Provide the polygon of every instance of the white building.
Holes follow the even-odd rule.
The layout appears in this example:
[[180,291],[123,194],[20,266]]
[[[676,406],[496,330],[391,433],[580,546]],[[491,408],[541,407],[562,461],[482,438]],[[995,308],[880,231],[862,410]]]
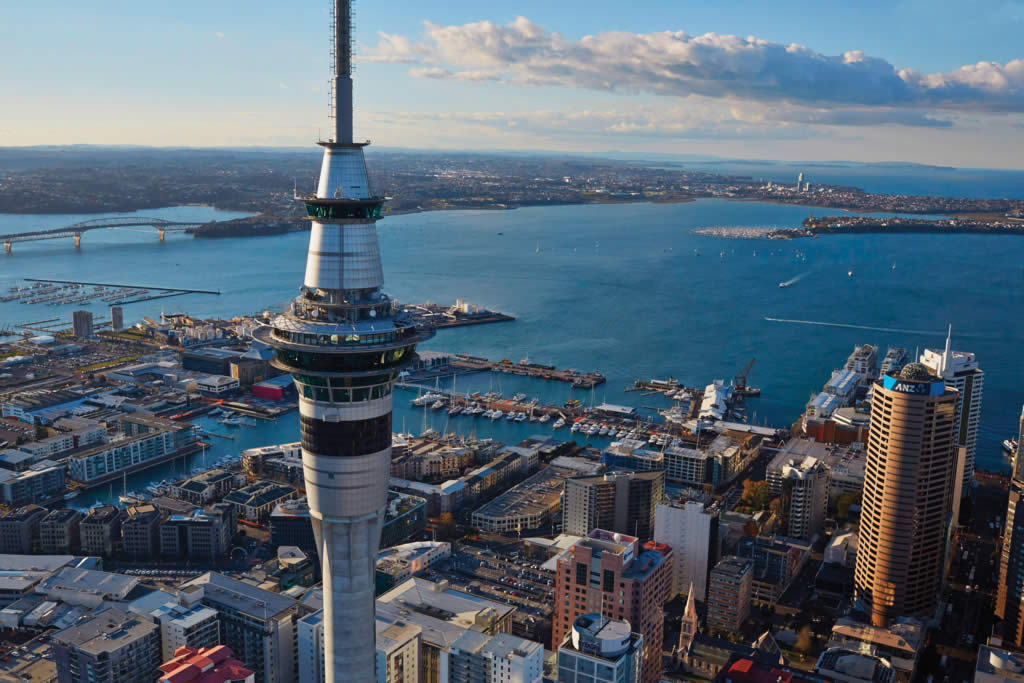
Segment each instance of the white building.
[[946,381],[946,386],[956,388],[960,393],[956,407],[957,444],[966,449],[966,455],[963,472],[963,492],[967,491],[973,479],[977,442],[977,435],[982,402],[984,383],[984,372],[980,369],[975,353],[951,350],[951,327],[943,351],[928,349],[920,356],[920,362]]
[[543,677],[544,650],[541,644],[506,633],[491,636],[468,630],[452,644],[449,657],[450,683],[539,683]]
[[324,660],[323,624],[323,611],[319,610],[298,620],[296,626],[297,635],[298,683],[325,683]]
[[196,379],[196,390],[207,395],[217,397],[231,393],[239,389],[240,383],[237,378],[219,375],[211,375],[202,377]]
[[692,584],[696,599],[704,602],[709,571],[717,560],[718,518],[715,512],[707,510],[702,502],[690,501],[681,503],[660,504],[656,507],[654,538],[656,542],[666,544],[672,548],[673,576],[671,596],[678,595]]
[[172,603],[154,609],[151,614],[160,627],[162,650],[162,661],[168,661],[174,657],[174,652],[180,647],[187,646],[198,650],[207,647],[216,647],[220,642],[218,612],[211,608],[198,604],[188,607]]
[[419,654],[422,629],[416,625],[401,622],[391,623],[377,619],[376,624],[376,683],[418,683],[420,679],[419,666]]
[[772,495],[781,497],[783,508],[783,535],[803,540],[811,540],[823,531],[829,496],[829,471],[823,462],[816,458],[791,452],[787,449],[776,455],[768,466],[766,475],[768,488]]

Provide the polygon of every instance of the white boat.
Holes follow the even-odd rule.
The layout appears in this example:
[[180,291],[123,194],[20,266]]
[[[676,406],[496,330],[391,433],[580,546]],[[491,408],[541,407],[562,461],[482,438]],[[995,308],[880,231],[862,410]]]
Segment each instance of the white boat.
[[491,412],[491,419],[493,420],[497,420],[504,416],[504,412],[499,409],[497,409]]
[[430,406],[432,410],[438,410],[442,409],[445,405],[445,401],[438,399]]
[[651,434],[648,439],[648,443],[651,444],[655,444],[657,440],[657,435],[655,434]]
[[[571,428],[571,432],[575,433],[581,431],[581,423],[577,422],[574,422]],[[557,428],[557,424],[556,422],[556,426]]]
[[523,422],[527,420],[527,415],[523,412],[519,412],[515,417],[515,421],[518,422]]
[[493,414],[491,410],[487,410],[482,413],[482,417],[488,418],[492,418]]
[[545,413],[538,418],[539,423],[547,423],[551,418],[550,414]]
[[448,398],[445,395],[437,392],[428,392],[412,400],[412,405],[417,406],[426,406],[438,400],[444,400]]
[[592,436],[598,434],[600,430],[600,427],[596,424],[592,424],[587,431],[587,434]]
[[604,436],[608,434],[609,430],[610,429],[606,426],[602,425],[599,430],[599,432],[598,432],[600,436]]
[[1016,454],[1018,446],[1018,441],[1013,439],[1005,439],[1002,445],[1003,450],[1011,454]]
[[448,414],[450,416],[456,416],[463,412],[463,407],[459,405],[456,405],[449,409]]
[[562,418],[557,419],[551,427],[555,430],[563,428],[567,422]]
[[76,497],[81,493],[77,490],[72,490],[65,494],[63,497],[64,500],[70,500]]
[[851,270],[849,271],[848,272],[848,277],[852,277],[853,273],[853,271]]
[[511,421],[515,419],[516,418],[516,414],[514,411],[510,410],[506,415],[506,419]]
[[512,401],[515,402],[520,402],[526,399],[527,398],[527,394],[523,393],[517,393],[513,396]]

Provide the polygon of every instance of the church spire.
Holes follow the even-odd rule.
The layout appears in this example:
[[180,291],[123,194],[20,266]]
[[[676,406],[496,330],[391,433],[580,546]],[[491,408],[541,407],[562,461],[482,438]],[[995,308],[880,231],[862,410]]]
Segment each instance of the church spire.
[[681,619],[680,637],[678,647],[678,654],[680,658],[685,657],[697,633],[698,627],[698,619],[693,583],[691,582],[685,609]]

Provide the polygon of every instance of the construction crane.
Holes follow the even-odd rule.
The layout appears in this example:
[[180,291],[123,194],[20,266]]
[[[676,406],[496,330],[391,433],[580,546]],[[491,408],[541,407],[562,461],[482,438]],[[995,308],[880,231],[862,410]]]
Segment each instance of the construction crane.
[[734,395],[743,396],[760,396],[760,389],[748,386],[747,381],[750,373],[754,365],[756,358],[750,361],[733,379],[733,391]]

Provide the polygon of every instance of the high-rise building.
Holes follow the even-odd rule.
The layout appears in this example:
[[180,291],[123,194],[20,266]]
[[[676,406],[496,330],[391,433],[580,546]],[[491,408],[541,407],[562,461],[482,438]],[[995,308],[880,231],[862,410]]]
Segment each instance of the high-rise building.
[[728,633],[738,633],[749,615],[752,595],[753,561],[735,556],[724,557],[712,570],[709,579],[706,622],[709,628]]
[[83,310],[73,311],[73,333],[75,337],[84,337],[82,338],[92,337],[94,332],[93,321],[93,314],[89,311]]
[[376,620],[376,683],[419,683],[419,655],[422,629],[414,624],[392,623]]
[[114,332],[118,332],[122,330],[124,325],[123,320],[123,309],[119,306],[114,306],[110,308],[111,328]]
[[157,677],[160,660],[160,639],[157,624],[113,608],[84,617],[72,626],[53,635],[52,642],[58,683],[152,683]]
[[973,479],[977,445],[977,436],[982,403],[984,383],[984,373],[979,367],[976,355],[972,352],[958,351],[951,351],[951,328],[950,326],[944,350],[926,349],[920,358],[920,362],[945,381],[946,386],[954,388],[959,392],[959,399],[956,407],[955,430],[955,441],[958,446],[966,449],[963,466],[962,491],[967,492]]
[[1013,462],[1008,504],[1002,542],[1000,568],[995,613],[1001,620],[1000,629],[1003,642],[1018,648],[1024,647],[1024,478],[1023,474],[1024,446],[1020,445],[1024,435],[1024,410],[1022,410],[1018,446]]
[[823,532],[829,497],[829,472],[824,462],[809,455],[792,454],[784,450],[775,456],[767,467],[766,480],[770,493],[781,500],[783,512],[780,533],[791,538],[810,540]]
[[[134,559],[141,558],[150,558],[156,556],[159,551],[159,535],[161,516],[159,509],[151,504],[129,506],[123,519],[121,530],[122,534],[122,547],[124,554]],[[171,659],[172,651],[164,654],[164,660]]]
[[555,611],[552,629],[552,649],[559,648],[578,616],[597,613],[612,619],[627,620],[643,638],[643,682],[656,681],[661,672],[661,654],[663,645],[664,605],[671,589],[672,575],[671,560],[672,550],[666,546],[641,547],[637,538],[600,529],[596,529],[572,546],[557,561],[555,588]]
[[[200,603],[217,611],[222,643],[228,646],[245,665],[254,671],[256,683],[294,683],[296,679],[296,657],[297,643],[295,626],[299,607],[296,601],[284,595],[268,591],[215,572],[208,572],[184,584],[179,592],[183,604],[188,608]],[[345,680],[343,674],[338,680]]]
[[352,129],[351,20],[350,0],[334,0],[333,139],[320,142],[324,155],[316,194],[302,198],[312,222],[303,287],[287,311],[253,333],[256,339],[276,349],[274,366],[293,375],[299,396],[305,487],[322,566],[327,679],[373,680],[374,672],[374,571],[387,499],[392,435],[392,385],[401,371],[416,360],[415,345],[432,337],[434,331],[395,311],[389,297],[382,292],[383,276],[375,224],[386,198],[371,190],[362,149],[369,143],[354,142]]
[[80,511],[64,508],[51,511],[40,523],[40,553],[45,554],[72,554],[80,551],[80,533],[79,526],[83,516]]
[[121,549],[121,536],[122,512],[118,507],[110,505],[90,509],[87,515],[80,523],[81,545],[83,554],[110,557]]
[[919,363],[910,363],[897,372],[884,375],[874,386],[855,577],[856,596],[876,626],[884,626],[899,616],[930,617],[934,611],[942,577],[953,498],[959,486],[956,478],[955,415],[959,393]]
[[656,506],[664,499],[665,472],[660,470],[647,472],[612,472],[601,475],[570,478],[566,480],[563,507],[563,532],[584,537],[596,528],[631,535],[641,539],[650,539],[654,528]]
[[599,614],[587,614],[579,617],[574,621],[571,632],[567,634],[558,650],[557,661],[558,670],[557,683],[639,683],[642,669],[643,635],[633,632],[628,621],[606,618]]
[[704,504],[697,501],[661,503],[656,507],[654,541],[672,547],[673,580],[670,594],[673,598],[692,586],[696,599],[702,602],[705,600],[708,576],[711,567],[717,562],[719,544],[717,511],[708,509]]

